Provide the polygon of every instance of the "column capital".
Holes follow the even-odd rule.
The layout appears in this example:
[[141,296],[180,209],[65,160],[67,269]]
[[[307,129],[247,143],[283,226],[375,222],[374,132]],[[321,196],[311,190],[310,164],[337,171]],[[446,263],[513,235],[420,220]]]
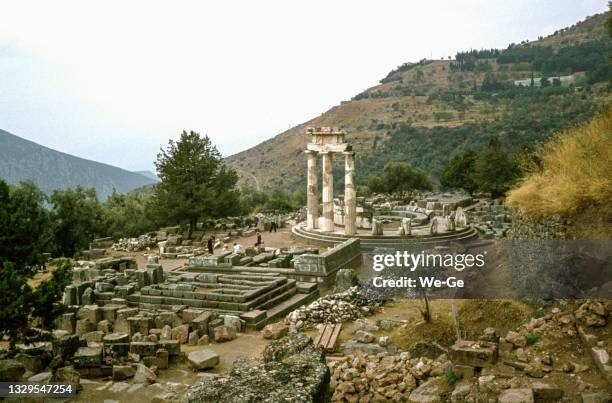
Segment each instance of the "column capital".
[[343,154],[349,156],[353,156],[355,155],[355,151],[344,151]]
[[318,154],[318,152],[311,150],[304,150],[304,153],[308,155],[314,155]]

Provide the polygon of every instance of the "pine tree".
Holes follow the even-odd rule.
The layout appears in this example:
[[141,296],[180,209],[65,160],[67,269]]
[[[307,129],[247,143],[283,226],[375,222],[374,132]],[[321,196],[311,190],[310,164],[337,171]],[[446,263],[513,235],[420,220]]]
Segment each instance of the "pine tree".
[[189,224],[188,238],[190,239],[199,219],[206,218],[214,218],[231,215],[239,209],[238,193],[235,187],[238,179],[236,172],[226,167],[222,161],[221,154],[206,135],[202,136],[194,131],[187,132],[183,131],[178,142],[170,140],[167,148],[161,150],[155,163],[161,182],[155,186],[155,199],[158,213],[162,215],[165,221]]

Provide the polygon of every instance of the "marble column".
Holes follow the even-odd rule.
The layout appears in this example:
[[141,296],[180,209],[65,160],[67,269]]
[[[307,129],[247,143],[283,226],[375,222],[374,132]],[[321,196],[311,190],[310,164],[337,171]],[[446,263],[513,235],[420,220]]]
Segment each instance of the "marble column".
[[313,151],[308,150],[304,152],[307,154],[307,225],[307,229],[314,229],[318,228],[319,209],[318,194],[318,180],[317,163],[318,153]]
[[345,156],[345,194],[344,199],[345,211],[344,220],[345,230],[345,235],[355,235],[356,231],[356,201],[355,178],[355,154],[352,150],[348,152],[344,152]]
[[322,156],[322,169],[323,173],[322,188],[322,210],[323,215],[322,230],[330,232],[334,230],[333,203],[333,154],[330,152],[321,152]]

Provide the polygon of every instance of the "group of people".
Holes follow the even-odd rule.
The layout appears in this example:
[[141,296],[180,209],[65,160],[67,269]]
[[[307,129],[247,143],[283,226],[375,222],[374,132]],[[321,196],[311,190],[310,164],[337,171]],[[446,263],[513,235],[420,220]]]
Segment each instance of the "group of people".
[[[216,238],[214,235],[210,235],[207,241],[207,249],[209,254],[214,254],[214,250]],[[242,245],[234,241],[233,248],[233,253],[240,254],[245,253]],[[254,246],[259,246],[264,243],[261,234],[258,230],[256,233],[256,241]],[[227,245],[224,248],[225,251],[228,251]]]

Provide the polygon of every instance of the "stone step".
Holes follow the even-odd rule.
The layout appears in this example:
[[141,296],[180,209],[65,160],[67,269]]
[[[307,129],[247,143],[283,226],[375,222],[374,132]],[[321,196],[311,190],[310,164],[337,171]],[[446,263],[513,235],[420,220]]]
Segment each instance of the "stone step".
[[271,308],[285,300],[289,299],[293,296],[297,294],[297,288],[294,287],[278,295],[273,298],[266,301],[255,309],[266,310]]
[[[370,235],[359,235],[362,251],[368,251],[377,248],[397,248],[416,243],[426,245],[432,245],[442,244],[449,241],[470,240],[478,237],[478,232],[473,228],[469,227],[452,233],[435,236],[416,238],[408,238],[397,236],[374,237]],[[345,241],[350,238],[335,234],[328,234],[315,232],[306,230],[300,224],[292,228],[292,236],[308,243],[325,246],[333,246]]]
[[286,316],[287,314],[303,305],[307,305],[315,300],[320,296],[318,290],[314,292],[309,294],[303,294],[299,293],[284,301],[276,306],[272,308],[267,311],[267,324],[278,320]]

